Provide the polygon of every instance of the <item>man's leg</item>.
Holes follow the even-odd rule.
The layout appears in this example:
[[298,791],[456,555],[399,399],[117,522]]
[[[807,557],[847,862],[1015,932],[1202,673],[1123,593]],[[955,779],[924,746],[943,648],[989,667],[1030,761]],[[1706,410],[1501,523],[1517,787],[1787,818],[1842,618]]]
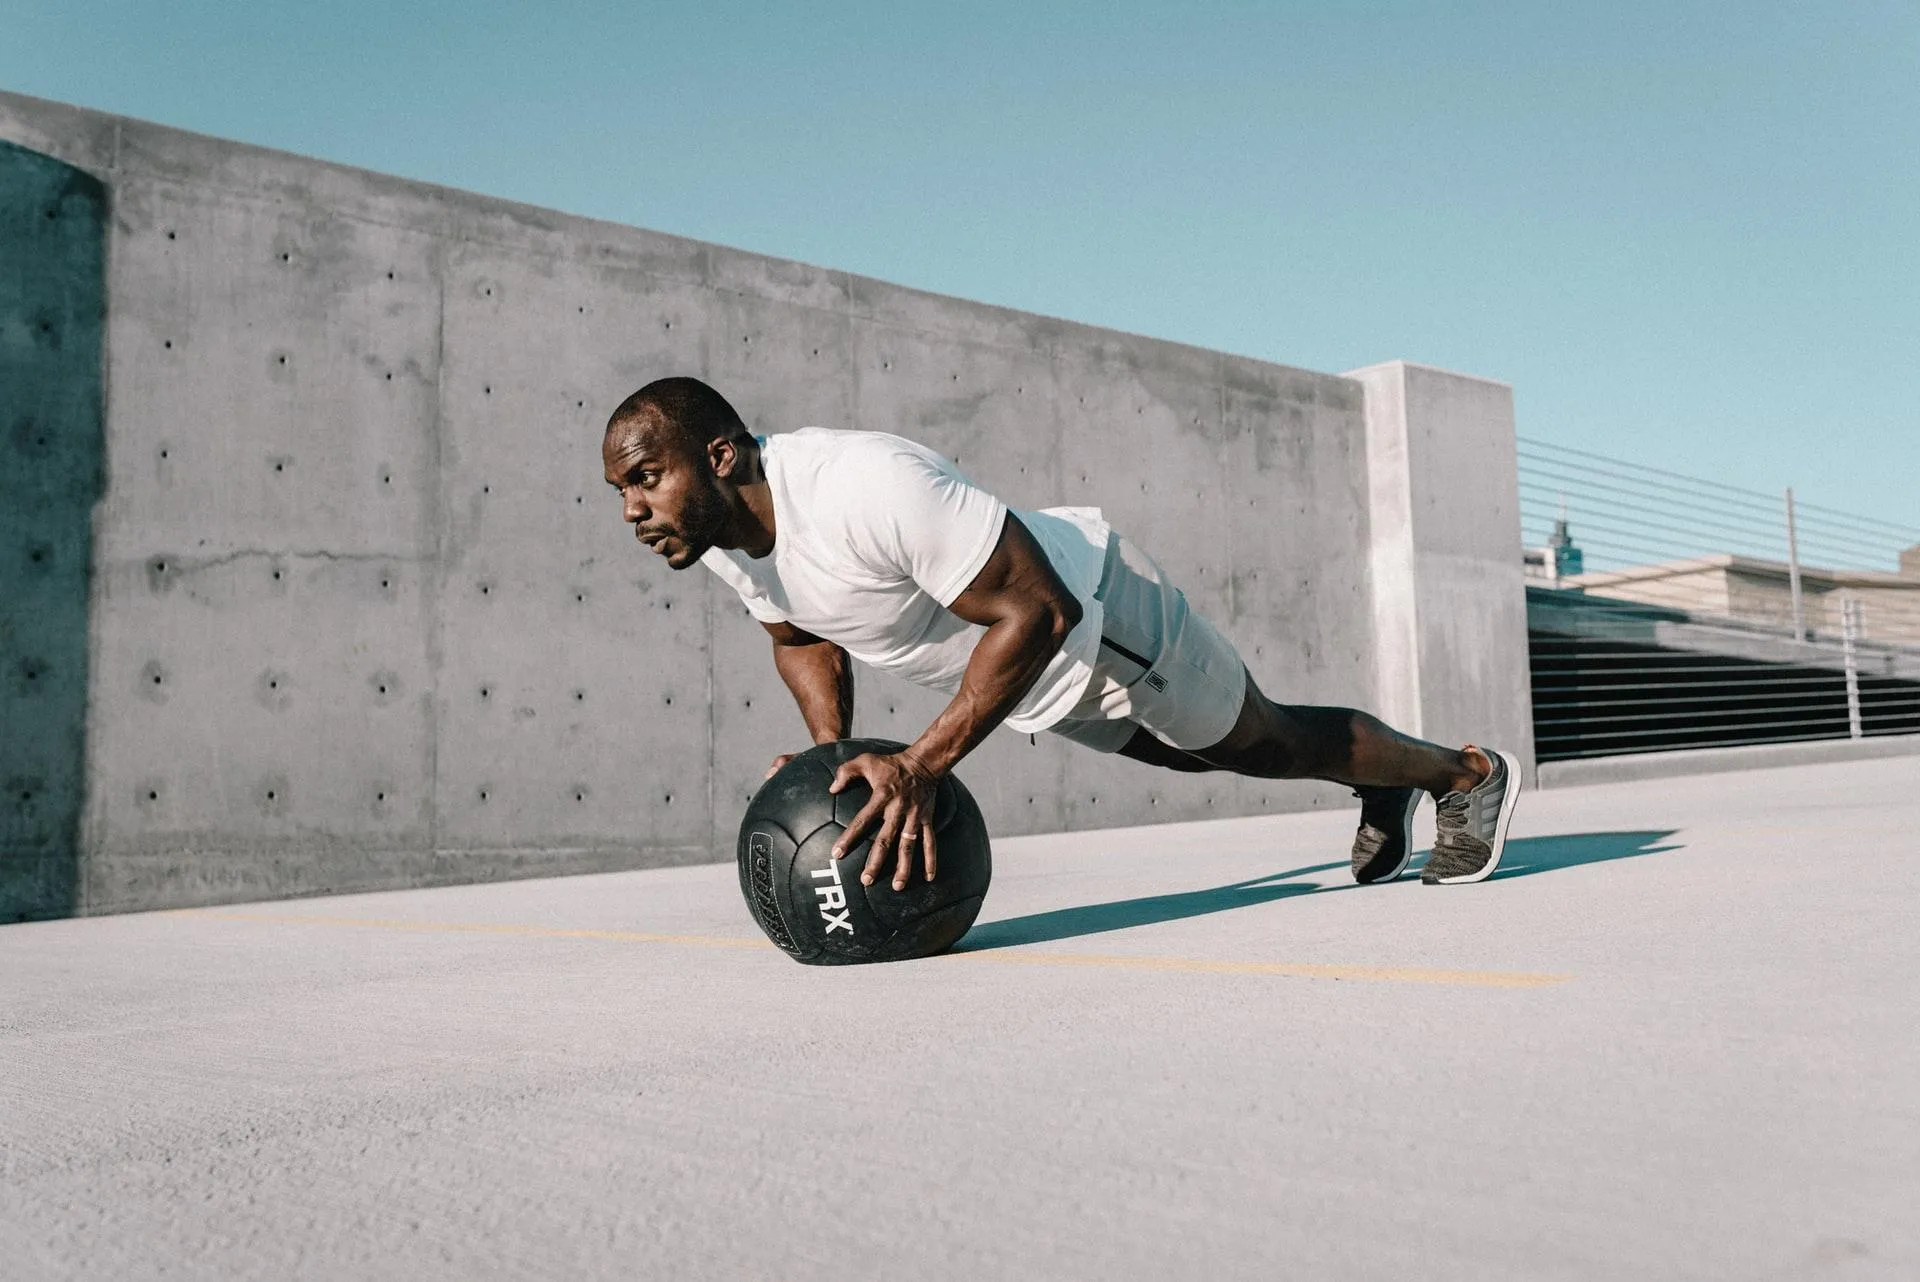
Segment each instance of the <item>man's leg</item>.
[[1209,747],[1195,749],[1189,754],[1217,768],[1260,778],[1316,778],[1358,786],[1419,788],[1438,799],[1453,791],[1466,792],[1486,777],[1493,768],[1488,756],[1475,746],[1454,750],[1404,735],[1368,713],[1350,708],[1276,704],[1267,699],[1249,673],[1246,677],[1244,698],[1236,724],[1224,739]]

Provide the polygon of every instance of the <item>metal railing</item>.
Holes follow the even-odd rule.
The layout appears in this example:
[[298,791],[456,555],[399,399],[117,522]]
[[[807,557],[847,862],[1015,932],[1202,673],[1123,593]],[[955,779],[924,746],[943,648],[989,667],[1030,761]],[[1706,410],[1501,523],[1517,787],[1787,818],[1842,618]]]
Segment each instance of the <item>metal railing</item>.
[[1701,747],[1920,732],[1920,528],[1766,494],[1523,437],[1519,441],[1520,504],[1528,574],[1529,632],[1537,750],[1541,760]]

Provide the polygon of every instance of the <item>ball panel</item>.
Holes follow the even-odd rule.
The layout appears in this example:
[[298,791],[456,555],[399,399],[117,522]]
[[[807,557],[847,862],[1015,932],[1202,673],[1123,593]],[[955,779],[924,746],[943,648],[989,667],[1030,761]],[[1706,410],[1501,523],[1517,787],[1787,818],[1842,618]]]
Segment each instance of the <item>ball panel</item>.
[[736,860],[742,893],[757,924],[774,944],[795,957],[817,951],[817,946],[793,931],[788,924],[793,914],[783,906],[784,888],[791,883],[793,862],[798,845],[786,829],[766,816],[750,816],[742,825]]
[[822,951],[866,961],[883,946],[893,929],[876,918],[862,892],[859,877],[868,846],[863,842],[838,862],[831,858],[831,846],[845,831],[834,823],[817,830],[798,848],[786,888],[790,928]]

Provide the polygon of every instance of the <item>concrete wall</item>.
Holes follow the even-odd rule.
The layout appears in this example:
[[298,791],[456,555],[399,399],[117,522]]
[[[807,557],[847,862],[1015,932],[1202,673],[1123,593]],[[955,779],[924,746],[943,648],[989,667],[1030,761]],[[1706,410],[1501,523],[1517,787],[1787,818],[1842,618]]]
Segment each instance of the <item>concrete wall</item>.
[[1409,733],[1438,742],[1491,744],[1517,754],[1531,773],[1534,751],[1530,684],[1515,675],[1527,671],[1526,612],[1512,390],[1502,383],[1396,361],[1351,372],[1365,389],[1378,714]]
[[[1375,703],[1375,564],[1364,384],[915,292],[849,275],[329,165],[21,97],[0,94],[0,136],[96,176],[110,195],[105,495],[94,518],[85,812],[71,910],[92,911],[730,858],[738,812],[773,754],[807,742],[761,631],[704,570],[674,575],[633,544],[600,477],[600,429],[612,404],[651,377],[693,372],[717,384],[763,433],[814,423],[891,430],[929,443],[1015,504],[1094,503],[1149,549],[1238,643],[1267,691],[1288,701]],[[960,768],[999,834],[1254,813],[1345,800],[1333,786],[1180,775],[1002,732]],[[857,731],[912,739],[944,700],[863,673]],[[1508,672],[1472,671],[1491,703],[1526,697],[1524,653]]]
[[103,432],[102,328],[105,311],[106,198],[100,182],[56,160],[0,141],[0,434],[0,681],[0,921],[70,912],[76,904],[86,786],[91,519],[101,489]]

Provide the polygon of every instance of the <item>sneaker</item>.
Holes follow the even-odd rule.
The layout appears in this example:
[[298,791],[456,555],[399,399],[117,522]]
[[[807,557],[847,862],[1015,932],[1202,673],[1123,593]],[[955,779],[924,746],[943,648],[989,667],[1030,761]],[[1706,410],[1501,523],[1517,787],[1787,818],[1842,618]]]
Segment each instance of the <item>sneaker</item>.
[[1491,875],[1498,866],[1521,786],[1517,761],[1508,753],[1484,750],[1493,767],[1487,778],[1466,792],[1454,791],[1439,799],[1435,846],[1422,872],[1423,884],[1456,884],[1482,881]]
[[1364,884],[1395,879],[1404,871],[1412,855],[1411,829],[1422,791],[1411,787],[1363,787],[1354,788],[1354,795],[1362,801],[1361,819],[1352,849],[1352,873],[1356,882]]

